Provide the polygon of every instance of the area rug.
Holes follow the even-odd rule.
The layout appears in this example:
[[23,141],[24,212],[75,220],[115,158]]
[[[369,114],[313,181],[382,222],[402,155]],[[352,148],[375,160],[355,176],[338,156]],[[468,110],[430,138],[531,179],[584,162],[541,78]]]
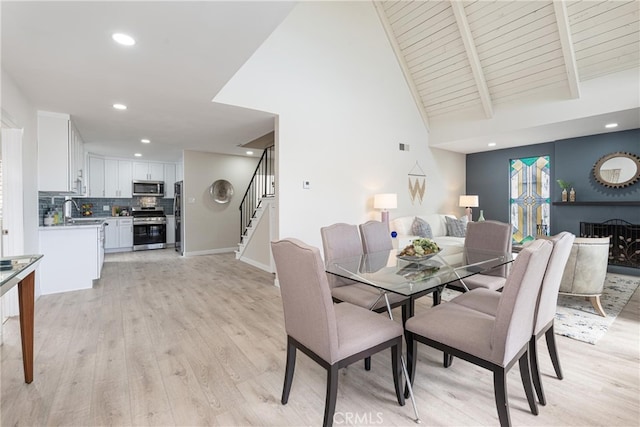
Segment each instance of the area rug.
[[593,344],[603,337],[629,300],[640,284],[640,277],[607,273],[604,290],[600,300],[607,317],[603,317],[597,314],[591,303],[582,297],[559,295],[554,328],[556,334]]
[[[556,334],[566,336],[570,338],[594,344],[603,336],[627,303],[635,291],[640,285],[640,277],[608,273],[606,277],[604,291],[601,297],[601,303],[608,317],[597,315],[590,302],[583,297],[559,295],[554,330]],[[442,295],[442,301],[448,301],[461,293],[446,288]]]

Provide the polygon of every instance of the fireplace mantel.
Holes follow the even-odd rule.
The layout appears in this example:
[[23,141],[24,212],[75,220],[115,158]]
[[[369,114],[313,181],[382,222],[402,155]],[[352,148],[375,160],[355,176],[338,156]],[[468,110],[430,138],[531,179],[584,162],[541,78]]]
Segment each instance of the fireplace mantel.
[[552,205],[557,206],[618,206],[640,206],[640,201],[581,201],[579,202],[552,202]]

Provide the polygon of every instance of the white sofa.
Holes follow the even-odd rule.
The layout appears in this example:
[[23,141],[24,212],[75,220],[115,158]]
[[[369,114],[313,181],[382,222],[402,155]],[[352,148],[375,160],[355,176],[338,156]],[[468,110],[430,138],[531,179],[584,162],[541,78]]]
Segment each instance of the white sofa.
[[450,263],[456,264],[462,261],[462,256],[465,238],[448,236],[445,217],[457,218],[453,215],[439,214],[427,214],[425,215],[415,215],[399,217],[390,221],[390,232],[396,231],[397,236],[394,240],[394,246],[397,245],[397,248],[401,249],[408,245],[415,239],[419,237],[414,235],[411,230],[413,222],[416,216],[429,223],[433,235],[433,239],[443,251],[443,255],[447,256]]

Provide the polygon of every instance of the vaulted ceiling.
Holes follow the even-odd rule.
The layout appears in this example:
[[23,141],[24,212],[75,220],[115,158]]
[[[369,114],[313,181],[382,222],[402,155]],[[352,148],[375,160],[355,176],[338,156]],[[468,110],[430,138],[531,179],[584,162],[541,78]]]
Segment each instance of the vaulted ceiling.
[[640,70],[640,3],[636,0],[614,1],[385,1],[376,3],[376,7],[426,123],[463,116],[480,116],[490,120],[499,107],[534,99],[539,103],[560,98],[576,99],[581,97],[581,84],[586,81],[630,69]]

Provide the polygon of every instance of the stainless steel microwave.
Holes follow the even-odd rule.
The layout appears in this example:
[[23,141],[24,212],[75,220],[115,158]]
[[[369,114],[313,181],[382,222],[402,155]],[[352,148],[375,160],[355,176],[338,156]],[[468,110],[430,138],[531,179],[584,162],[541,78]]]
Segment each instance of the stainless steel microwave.
[[134,196],[149,196],[164,197],[164,181],[133,181],[132,194]]

